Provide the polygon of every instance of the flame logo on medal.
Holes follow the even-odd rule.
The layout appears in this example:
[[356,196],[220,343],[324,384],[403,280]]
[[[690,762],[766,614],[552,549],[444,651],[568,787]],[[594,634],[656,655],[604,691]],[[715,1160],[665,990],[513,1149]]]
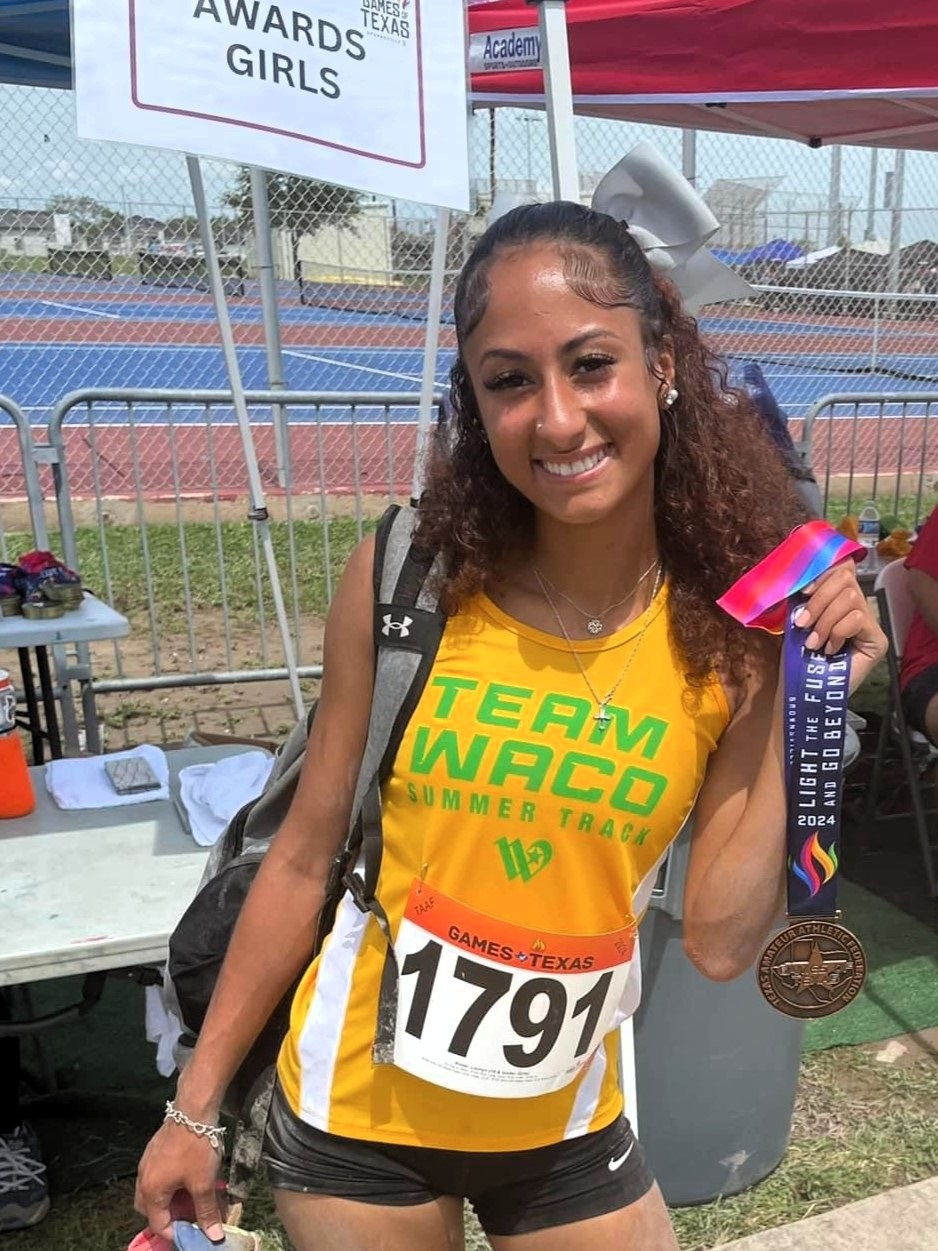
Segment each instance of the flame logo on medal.
[[816,831],[805,843],[797,860],[790,861],[791,867],[796,876],[808,887],[810,897],[817,895],[821,888],[832,880],[838,868],[839,862],[834,846],[827,850],[822,847]]

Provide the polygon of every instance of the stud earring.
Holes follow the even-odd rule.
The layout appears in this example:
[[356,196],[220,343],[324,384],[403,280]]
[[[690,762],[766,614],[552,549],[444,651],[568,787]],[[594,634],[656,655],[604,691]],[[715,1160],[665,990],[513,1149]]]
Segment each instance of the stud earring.
[[670,410],[673,406],[679,397],[679,393],[677,389],[671,386],[665,394],[663,399],[662,404],[665,409]]

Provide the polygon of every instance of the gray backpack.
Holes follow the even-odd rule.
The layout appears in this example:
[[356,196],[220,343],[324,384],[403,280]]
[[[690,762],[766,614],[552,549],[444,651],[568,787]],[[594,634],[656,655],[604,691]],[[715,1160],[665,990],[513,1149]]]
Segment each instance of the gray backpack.
[[[370,721],[346,839],[332,865],[312,958],[331,928],[340,899],[349,891],[360,908],[373,912],[383,930],[388,921],[375,896],[382,854],[381,789],[434,661],[445,622],[434,591],[439,570],[433,553],[419,552],[410,542],[416,515],[409,509],[391,506],[377,528],[374,570],[374,636],[376,669]],[[199,890],[171,936],[164,985],[165,1006],[181,1021],[184,1032],[176,1048],[177,1065],[184,1067],[202,1025],[233,930],[256,871],[291,803],[301,771],[309,731],[317,710],[314,704],[305,720],[294,727],[279,750],[265,791],[238,812],[211,851]],[[227,1092],[224,1110],[242,1121],[233,1156],[245,1178],[254,1172],[272,1084],[273,1065],[288,1025],[292,988],[265,1026]],[[233,1193],[239,1189],[233,1176],[228,1183]]]

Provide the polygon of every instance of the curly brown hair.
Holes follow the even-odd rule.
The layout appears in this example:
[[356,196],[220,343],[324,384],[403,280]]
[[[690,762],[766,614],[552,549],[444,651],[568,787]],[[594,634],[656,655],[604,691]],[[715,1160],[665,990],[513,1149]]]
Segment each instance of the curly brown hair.
[[548,241],[560,250],[568,283],[577,294],[602,307],[632,306],[639,314],[649,370],[667,387],[656,365],[662,351],[673,354],[679,398],[672,408],[661,407],[661,440],[655,463],[655,517],[658,546],[669,580],[670,633],[691,685],[699,685],[720,664],[734,681],[743,682],[758,649],[752,636],[718,608],[715,600],[806,517],[779,451],[745,393],[728,386],[725,363],[702,341],[695,319],[686,312],[674,287],[651,268],[624,224],[575,203],[554,202],[516,209],[497,220],[478,241],[461,274],[454,299],[459,353],[451,371],[452,419],[441,426],[430,455],[417,532],[418,543],[443,553],[446,571],[440,594],[449,612],[528,553],[534,534],[534,506],[500,474],[486,440],[461,349],[486,310],[491,264],[502,250]]

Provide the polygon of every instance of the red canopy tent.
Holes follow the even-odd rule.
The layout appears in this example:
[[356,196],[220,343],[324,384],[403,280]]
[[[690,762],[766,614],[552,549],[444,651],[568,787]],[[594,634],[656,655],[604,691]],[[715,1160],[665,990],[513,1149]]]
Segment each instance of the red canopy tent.
[[[668,0],[567,0],[565,7],[575,113],[639,122],[795,139],[814,145],[841,143],[938,150],[938,3],[931,0]],[[521,0],[469,0],[473,104],[477,105],[545,106],[543,70],[529,67],[537,57],[538,7]]]

